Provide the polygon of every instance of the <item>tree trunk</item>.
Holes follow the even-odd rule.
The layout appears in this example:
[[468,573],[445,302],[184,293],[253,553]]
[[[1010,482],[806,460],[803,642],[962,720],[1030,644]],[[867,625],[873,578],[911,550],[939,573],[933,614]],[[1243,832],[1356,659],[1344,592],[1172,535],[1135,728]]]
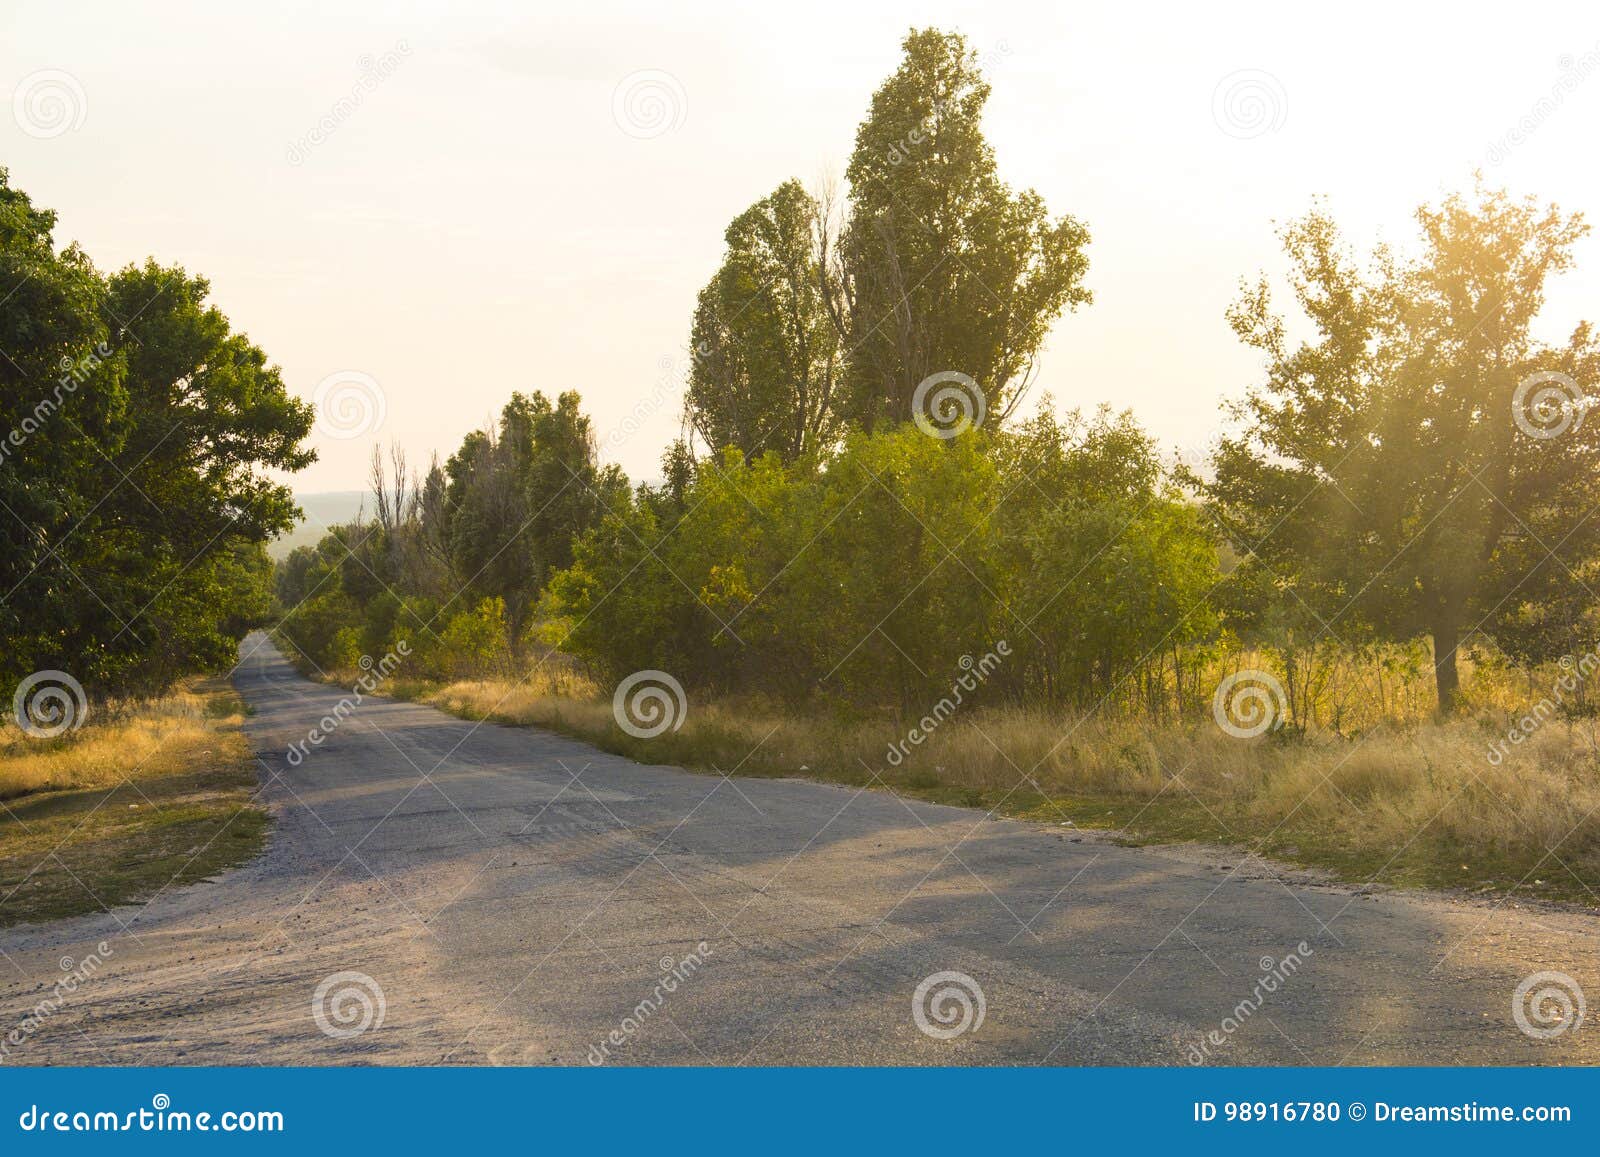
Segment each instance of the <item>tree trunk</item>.
[[1459,677],[1457,667],[1458,630],[1453,622],[1445,621],[1435,625],[1432,631],[1436,685],[1438,701],[1438,711],[1441,716],[1451,716],[1456,708],[1459,688]]

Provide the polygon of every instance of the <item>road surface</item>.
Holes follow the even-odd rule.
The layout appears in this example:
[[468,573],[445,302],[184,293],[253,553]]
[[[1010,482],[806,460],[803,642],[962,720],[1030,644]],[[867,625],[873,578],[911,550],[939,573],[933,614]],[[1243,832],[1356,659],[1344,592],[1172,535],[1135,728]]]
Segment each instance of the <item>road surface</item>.
[[219,880],[165,893],[147,906],[0,932],[0,1033],[20,1023],[74,963],[107,946],[96,973],[33,1024],[6,1064],[782,1064],[1593,1063],[1600,1058],[1600,1013],[1548,1040],[1522,1032],[1513,1015],[1514,990],[1528,975],[1550,970],[1599,995],[1597,921],[1592,915],[1417,894],[1365,893],[1226,852],[1121,848],[1098,836],[813,782],[737,779],[638,764],[549,733],[461,721],[426,706],[368,698],[297,766],[285,754],[349,693],[302,679],[262,635],[249,637],[236,675],[276,827],[265,856]]

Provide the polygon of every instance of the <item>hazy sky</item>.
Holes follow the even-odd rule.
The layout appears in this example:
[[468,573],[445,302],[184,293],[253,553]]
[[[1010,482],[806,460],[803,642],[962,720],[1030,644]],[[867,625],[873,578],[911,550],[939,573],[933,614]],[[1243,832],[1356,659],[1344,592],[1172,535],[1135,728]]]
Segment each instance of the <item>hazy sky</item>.
[[[993,90],[986,125],[1005,177],[1090,225],[1092,305],[1056,325],[1038,375],[1059,406],[1127,405],[1168,445],[1202,445],[1219,426],[1218,400],[1239,394],[1259,368],[1222,319],[1240,276],[1280,267],[1272,227],[1322,194],[1356,239],[1403,239],[1415,204],[1470,185],[1472,171],[1600,218],[1600,6],[1590,3],[1450,4],[809,3],[805,4],[267,4],[0,2],[0,156],[14,183],[60,214],[58,241],[79,240],[104,269],[153,255],[210,277],[216,303],[280,365],[292,390],[309,398],[328,375],[348,370],[376,381],[387,406],[380,429],[356,440],[314,435],[322,459],[294,482],[302,492],[360,487],[372,438],[402,440],[416,461],[448,453],[517,389],[580,390],[609,459],[646,478],[677,429],[692,299],[718,263],[726,221],[790,175],[812,184],[842,171],[872,90],[895,68],[908,25],[962,29],[984,57]],[[1588,238],[1546,310],[1552,334],[1600,311],[1600,240]]]

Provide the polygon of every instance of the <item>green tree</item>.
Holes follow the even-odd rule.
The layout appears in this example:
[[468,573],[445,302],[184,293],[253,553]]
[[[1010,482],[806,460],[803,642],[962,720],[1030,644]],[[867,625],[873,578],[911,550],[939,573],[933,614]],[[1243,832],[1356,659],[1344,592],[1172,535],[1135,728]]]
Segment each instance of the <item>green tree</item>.
[[149,262],[103,279],[79,250],[53,251],[53,215],[36,209],[0,175],[0,343],[9,353],[0,366],[4,454],[0,458],[0,499],[7,508],[6,551],[0,565],[0,669],[9,679],[43,667],[68,668],[97,695],[158,687],[186,671],[227,662],[237,629],[259,617],[267,576],[253,547],[291,526],[296,511],[288,487],[263,476],[264,468],[295,471],[312,460],[301,444],[311,425],[310,407],[289,396],[275,367],[211,305],[205,280]]
[[819,205],[796,180],[789,180],[734,219],[725,233],[727,251],[722,265],[698,296],[691,336],[693,355],[685,408],[691,425],[714,452],[732,445],[751,458],[771,449],[788,462],[827,447],[839,434],[834,395],[842,364],[839,340],[824,298],[820,264],[823,226]]
[[502,434],[513,450],[519,482],[527,497],[529,522],[541,571],[541,583],[551,570],[571,565],[573,540],[596,521],[628,487],[619,467],[600,467],[590,419],[581,412],[582,400],[576,391],[563,391],[553,404],[537,390],[529,399],[515,393],[503,420]]
[[[443,500],[440,506],[453,569],[476,602],[489,597],[502,600],[511,646],[519,647],[535,602],[551,573],[571,564],[574,539],[594,524],[627,493],[627,482],[618,469],[599,467],[590,421],[582,412],[578,393],[563,392],[553,404],[538,391],[529,396],[516,393],[503,409],[497,428],[471,433],[446,464]],[[424,486],[423,502],[434,501]]]
[[101,462],[96,445],[116,446],[126,401],[122,358],[109,354],[108,335],[99,307],[104,285],[86,256],[74,246],[58,254],[53,245],[54,213],[34,207],[26,194],[10,186],[6,170],[0,167],[0,347],[6,354],[0,361],[0,675],[6,687],[42,666],[62,666],[69,654],[57,643],[70,628],[70,606],[91,596],[72,576],[61,550],[74,544],[69,536],[95,505]]
[[1236,409],[1245,430],[1221,444],[1205,494],[1229,537],[1246,550],[1239,581],[1273,589],[1319,623],[1319,631],[1356,641],[1369,634],[1396,640],[1431,636],[1440,711],[1452,711],[1459,689],[1456,654],[1466,635],[1512,628],[1535,607],[1569,596],[1600,535],[1593,511],[1600,500],[1600,429],[1583,423],[1600,358],[1590,327],[1581,325],[1564,345],[1547,346],[1530,334],[1549,276],[1569,266],[1573,244],[1587,231],[1579,216],[1482,191],[1472,202],[1458,195],[1418,211],[1420,251],[1409,260],[1381,249],[1366,270],[1347,252],[1331,219],[1319,210],[1283,231],[1297,300],[1315,331],[1311,340],[1293,343],[1264,283],[1249,289],[1229,316],[1240,337],[1265,355],[1267,381]]
[[472,431],[444,466],[447,477],[448,538],[453,569],[462,581],[456,596],[475,602],[485,598],[500,598],[512,629],[520,628],[540,584],[540,573],[528,524],[527,496],[519,482],[513,452],[496,430]]
[[691,675],[710,635],[691,592],[675,580],[657,551],[670,525],[669,503],[644,485],[636,494],[622,498],[574,544],[574,564],[553,574],[541,598],[541,640],[583,658],[601,679],[617,679],[631,672],[652,667]]
[[976,434],[945,444],[908,425],[872,434],[853,432],[820,473],[803,463],[785,465],[774,452],[749,463],[734,449],[698,467],[681,501],[649,487],[579,541],[574,566],[553,576],[544,604],[557,642],[587,659],[609,678],[642,668],[664,668],[689,683],[721,690],[769,693],[793,701],[816,695],[847,704],[913,708],[949,681],[964,653],[980,653],[998,641],[986,517],[995,500],[994,473]]
[[926,28],[906,36],[904,62],[873,96],[869,115],[859,128],[848,169],[849,213],[833,262],[834,308],[849,357],[849,415],[863,423],[911,420],[916,387],[932,374],[954,370],[972,377],[984,394],[988,422],[994,426],[1009,415],[1022,395],[1049,327],[1063,311],[1091,301],[1084,283],[1088,229],[1070,216],[1052,218],[1036,191],[1014,192],[998,177],[994,155],[979,122],[991,90],[964,36]]
[[1047,406],[1042,414],[998,441],[999,485],[1005,498],[996,512],[995,553],[1001,578],[998,593],[1027,627],[1012,631],[1016,659],[1006,674],[1026,679],[1027,690],[1050,702],[1094,706],[1138,703],[1157,713],[1170,704],[1182,710],[1187,686],[1219,625],[1207,598],[1218,579],[1217,547],[1201,513],[1163,478],[1155,443],[1126,412],[1117,416],[1104,408],[1089,422],[1074,413],[1058,422]]

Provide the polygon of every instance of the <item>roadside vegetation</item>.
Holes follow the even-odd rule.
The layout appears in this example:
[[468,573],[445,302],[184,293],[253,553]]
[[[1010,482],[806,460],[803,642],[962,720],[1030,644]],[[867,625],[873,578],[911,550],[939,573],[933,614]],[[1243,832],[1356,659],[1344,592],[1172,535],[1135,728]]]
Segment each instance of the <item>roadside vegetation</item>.
[[132,695],[158,695],[183,676],[230,666],[241,634],[271,613],[271,567],[263,544],[292,525],[296,511],[288,486],[265,473],[303,469],[315,456],[301,445],[311,428],[312,406],[289,395],[276,367],[210,301],[207,280],[153,259],[109,273],[99,270],[76,244],[57,249],[54,212],[35,206],[0,167],[0,402],[0,684],[9,705],[14,687],[43,672],[85,701],[109,702]]
[[196,680],[160,698],[107,705],[79,728],[52,739],[35,738],[13,725],[0,726],[0,926],[42,921],[150,899],[168,888],[209,878],[258,854],[269,826],[265,812],[252,798],[257,786],[256,766],[242,731],[243,705],[234,692],[220,680]]
[[[1587,227],[1576,214],[1483,187],[1417,209],[1413,243],[1360,254],[1323,205],[1282,227],[1284,269],[1245,283],[1226,320],[1262,362],[1207,454],[1174,464],[1131,414],[1106,406],[1024,408],[1038,351],[1061,314],[1089,305],[1089,227],[1004,182],[980,121],[990,88],[961,35],[918,30],[858,127],[843,194],[787,181],[729,223],[724,256],[689,317],[683,437],[664,452],[660,482],[634,485],[607,464],[577,393],[514,395],[496,422],[417,474],[397,446],[372,458],[375,518],[339,528],[278,566],[279,638],[312,671],[336,679],[406,640],[410,657],[389,692],[422,696],[458,714],[555,728],[645,761],[760,775],[807,775],[1120,832],[1120,839],[1226,842],[1368,879],[1600,902],[1600,782],[1594,681],[1600,637],[1600,422],[1585,423],[1600,375],[1600,343],[1585,323],[1554,343],[1534,336],[1547,280],[1567,268]],[[635,708],[668,713],[668,727],[641,726]]]

